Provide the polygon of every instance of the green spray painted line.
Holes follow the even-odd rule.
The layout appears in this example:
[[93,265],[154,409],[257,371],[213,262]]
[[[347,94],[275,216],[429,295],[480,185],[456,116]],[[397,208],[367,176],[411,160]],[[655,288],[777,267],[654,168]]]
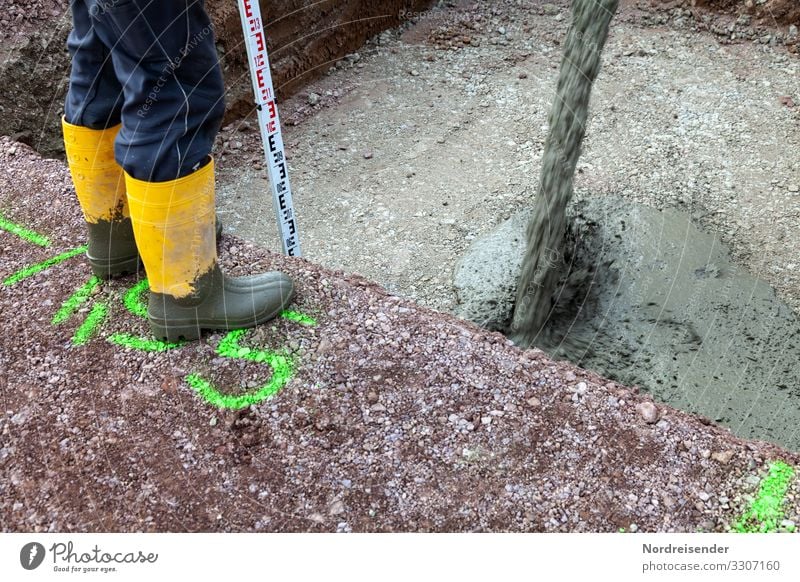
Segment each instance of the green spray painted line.
[[86,302],[93,291],[102,282],[100,278],[92,276],[87,283],[82,286],[65,301],[52,319],[52,324],[57,325],[68,319],[78,308],[82,303]]
[[290,310],[286,310],[280,313],[280,317],[303,325],[316,326],[318,322],[313,318],[297,311]]
[[108,305],[105,303],[96,303],[93,307],[86,319],[76,331],[72,339],[72,344],[78,346],[86,344],[91,338],[100,326],[108,313]]
[[26,267],[5,279],[3,282],[4,285],[9,286],[13,285],[22,280],[38,273],[50,267],[60,263],[80,254],[87,250],[87,246],[85,245],[63,253],[37,264]]
[[185,346],[185,342],[169,342],[135,336],[125,333],[117,333],[106,338],[112,343],[125,347],[147,352],[161,352]]
[[273,368],[273,375],[270,381],[253,393],[238,395],[227,395],[220,392],[208,381],[197,374],[191,374],[185,378],[188,384],[208,403],[219,408],[242,409],[266,400],[278,393],[291,378],[293,371],[293,367],[288,359],[278,355],[272,354],[273,359],[270,363]]
[[260,363],[266,363],[274,370],[270,381],[254,392],[240,395],[227,395],[222,393],[209,382],[197,374],[191,374],[185,378],[188,384],[208,403],[219,408],[242,409],[270,398],[279,392],[292,377],[294,370],[294,365],[290,358],[270,351],[249,348],[240,346],[239,341],[247,331],[243,329],[229,332],[220,342],[216,351],[221,356],[234,359],[242,359]]
[[782,461],[778,461],[770,464],[767,476],[762,480],[757,497],[751,503],[750,507],[734,525],[734,531],[741,533],[767,533],[776,531],[779,523],[783,516],[782,504],[790,482],[794,474],[794,469]]
[[18,236],[23,239],[34,244],[44,247],[48,247],[52,244],[47,237],[8,220],[0,213],[0,228]]
[[264,362],[269,362],[271,366],[274,358],[281,358],[287,360],[282,356],[277,356],[272,352],[265,350],[258,350],[240,346],[239,341],[244,334],[249,330],[245,329],[240,329],[229,332],[220,342],[216,351],[221,356],[236,359],[243,359],[259,363]]
[[123,297],[123,302],[126,307],[132,314],[145,318],[147,317],[147,304],[143,299],[142,295],[149,290],[149,284],[147,279],[143,279],[126,292]]

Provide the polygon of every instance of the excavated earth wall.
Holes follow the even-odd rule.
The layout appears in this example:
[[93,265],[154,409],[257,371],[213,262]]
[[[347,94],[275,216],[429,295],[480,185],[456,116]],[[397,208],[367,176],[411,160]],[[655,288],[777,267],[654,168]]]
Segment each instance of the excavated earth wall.
[[[0,135],[9,135],[32,146],[47,156],[63,157],[60,124],[69,71],[69,56],[66,50],[66,38],[72,25],[68,0],[0,0],[0,26],[0,84],[4,89],[0,95]],[[383,0],[379,2],[364,0],[287,0],[279,2],[261,1],[275,88],[280,97],[284,97],[326,71],[340,59],[357,50],[371,37],[382,31],[399,25],[432,4],[432,0]],[[226,98],[229,119],[237,118],[253,111],[253,100],[237,1],[207,0],[207,9],[215,26],[218,52],[222,63],[228,92]]]

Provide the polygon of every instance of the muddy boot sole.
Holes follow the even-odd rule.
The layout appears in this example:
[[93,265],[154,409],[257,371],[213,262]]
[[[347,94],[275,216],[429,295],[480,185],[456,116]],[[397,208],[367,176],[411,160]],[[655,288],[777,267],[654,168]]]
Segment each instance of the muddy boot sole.
[[97,277],[105,280],[137,273],[141,270],[143,266],[137,253],[133,258],[127,258],[115,260],[104,260],[88,257],[92,272]]

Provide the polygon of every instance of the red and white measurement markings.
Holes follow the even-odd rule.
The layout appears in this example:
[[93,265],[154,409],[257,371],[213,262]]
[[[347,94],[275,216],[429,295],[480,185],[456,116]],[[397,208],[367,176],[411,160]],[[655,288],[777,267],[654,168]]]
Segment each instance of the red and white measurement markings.
[[246,44],[249,64],[258,112],[259,123],[273,197],[274,205],[283,252],[290,256],[301,256],[301,250],[287,169],[279,116],[275,98],[267,50],[267,45],[258,0],[239,0],[239,8]]

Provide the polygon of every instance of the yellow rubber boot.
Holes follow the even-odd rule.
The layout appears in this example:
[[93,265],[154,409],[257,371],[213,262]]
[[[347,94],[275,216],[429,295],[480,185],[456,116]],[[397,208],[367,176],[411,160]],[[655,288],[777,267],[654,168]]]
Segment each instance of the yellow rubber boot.
[[87,256],[94,275],[104,278],[135,272],[139,270],[139,259],[128,210],[124,172],[114,159],[114,141],[121,125],[101,130],[97,130],[70,124],[62,117],[62,126],[67,160],[77,196],[88,228],[89,240]]
[[214,164],[212,159],[202,168],[180,179],[166,182],[147,182],[135,179],[126,174],[126,180],[133,230],[149,281],[150,289],[148,316],[153,333],[157,338],[172,341],[198,339],[203,329],[231,330],[255,326],[275,317],[291,303],[294,291],[292,281],[284,274],[276,272],[230,279],[219,270],[215,241],[214,186]]

